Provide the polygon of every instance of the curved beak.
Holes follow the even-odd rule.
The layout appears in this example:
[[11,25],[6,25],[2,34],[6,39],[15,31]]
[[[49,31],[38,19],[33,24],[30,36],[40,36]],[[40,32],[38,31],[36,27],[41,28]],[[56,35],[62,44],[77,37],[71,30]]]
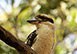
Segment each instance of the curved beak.
[[32,24],[37,24],[41,21],[39,20],[38,20],[34,18],[26,21]]

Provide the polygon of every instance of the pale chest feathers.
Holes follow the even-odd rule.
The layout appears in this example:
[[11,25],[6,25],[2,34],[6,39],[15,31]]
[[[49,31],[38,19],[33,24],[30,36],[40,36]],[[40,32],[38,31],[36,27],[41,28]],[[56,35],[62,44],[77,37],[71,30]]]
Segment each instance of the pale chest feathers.
[[38,53],[41,54],[51,54],[51,50],[53,45],[55,35],[54,37],[54,28],[51,26],[43,25],[40,27],[41,28],[37,30],[37,37],[35,38],[37,38],[36,42],[32,45],[33,50]]

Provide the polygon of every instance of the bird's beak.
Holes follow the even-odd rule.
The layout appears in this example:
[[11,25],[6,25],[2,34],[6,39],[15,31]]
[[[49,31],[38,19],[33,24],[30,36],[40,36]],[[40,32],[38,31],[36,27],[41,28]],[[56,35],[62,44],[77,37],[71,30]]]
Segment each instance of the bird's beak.
[[40,21],[34,18],[26,21],[32,24],[38,24]]

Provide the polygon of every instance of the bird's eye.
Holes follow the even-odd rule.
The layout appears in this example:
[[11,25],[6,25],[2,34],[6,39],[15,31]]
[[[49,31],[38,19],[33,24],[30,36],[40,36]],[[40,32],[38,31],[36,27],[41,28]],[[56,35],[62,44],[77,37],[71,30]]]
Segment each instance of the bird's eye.
[[53,19],[41,19],[44,21],[48,21],[52,23],[54,23]]
[[48,19],[48,21],[51,21],[49,22],[54,23],[53,19]]
[[53,19],[50,17],[46,15],[37,15],[35,18],[39,20],[41,20],[41,22],[45,22],[48,21],[52,23],[54,23]]

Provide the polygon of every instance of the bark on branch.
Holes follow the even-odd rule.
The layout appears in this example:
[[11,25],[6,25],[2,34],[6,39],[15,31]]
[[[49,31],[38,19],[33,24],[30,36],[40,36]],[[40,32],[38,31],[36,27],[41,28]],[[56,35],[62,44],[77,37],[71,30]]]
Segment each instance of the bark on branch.
[[35,52],[27,45],[23,42],[17,38],[15,38],[12,34],[7,31],[2,27],[0,25],[0,39],[10,46],[15,48],[20,54],[36,54],[36,52]]

